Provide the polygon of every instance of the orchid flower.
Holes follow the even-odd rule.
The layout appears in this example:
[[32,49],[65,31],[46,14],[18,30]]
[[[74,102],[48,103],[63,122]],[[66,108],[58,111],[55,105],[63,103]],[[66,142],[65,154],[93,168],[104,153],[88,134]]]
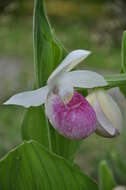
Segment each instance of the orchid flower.
[[88,100],[88,101],[93,107],[95,111],[97,119],[97,126],[96,133],[104,137],[114,137],[120,134],[123,124],[123,120],[121,111],[120,110],[119,105],[115,102],[114,97],[111,96],[112,92],[116,93],[115,95],[117,100],[117,92],[122,96],[121,91],[120,93],[118,88],[118,90],[114,88],[114,89],[111,90],[111,93],[110,93],[110,89],[109,91],[107,91],[99,89],[88,95],[86,99]]
[[39,89],[32,91],[20,93],[13,96],[7,101],[3,104],[7,105],[12,104],[23,106],[27,108],[31,106],[39,106],[45,103],[46,114],[50,122],[55,129],[62,135],[71,139],[80,139],[85,138],[96,130],[96,114],[93,108],[86,99],[86,98],[74,90],[74,87],[77,87],[86,89],[86,88],[90,89],[90,88],[106,86],[107,83],[103,76],[95,72],[84,70],[70,71],[90,54],[90,52],[86,50],[76,50],[70,53],[66,57],[61,63],[52,73],[48,78],[47,85]]

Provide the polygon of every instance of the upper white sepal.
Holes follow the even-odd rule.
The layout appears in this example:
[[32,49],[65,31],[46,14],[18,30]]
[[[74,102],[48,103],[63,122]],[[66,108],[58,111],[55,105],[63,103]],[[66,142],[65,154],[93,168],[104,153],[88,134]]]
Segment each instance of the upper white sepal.
[[58,80],[59,78],[60,77],[65,73],[71,70],[76,66],[87,57],[90,53],[90,51],[84,50],[75,50],[68,54],[58,67],[56,68],[50,76],[47,82],[48,84],[52,82],[54,82],[54,80]]
[[39,106],[43,104],[44,103],[45,103],[49,90],[47,86],[45,86],[41,88],[33,91],[29,91],[20,93],[13,96],[7,101],[3,104],[6,105],[16,105],[23,106],[27,108],[31,107],[32,106]]

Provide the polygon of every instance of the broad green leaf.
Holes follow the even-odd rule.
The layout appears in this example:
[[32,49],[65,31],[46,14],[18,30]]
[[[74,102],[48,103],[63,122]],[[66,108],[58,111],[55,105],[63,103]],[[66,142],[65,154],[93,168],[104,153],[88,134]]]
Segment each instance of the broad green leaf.
[[99,174],[99,184],[100,190],[111,190],[115,187],[116,183],[115,185],[115,179],[114,181],[113,175],[109,167],[106,162],[107,161],[103,161],[100,163]]
[[95,182],[89,178],[89,177],[82,173],[80,171],[76,166],[72,166],[71,164],[61,157],[60,157],[55,154],[49,153],[43,146],[38,143],[34,141],[30,141],[32,142],[25,142],[17,148],[9,153],[5,158],[0,161],[0,189],[5,190],[71,190],[98,190],[98,188]]
[[[54,33],[49,23],[48,19],[46,15],[44,4],[44,0],[35,0],[34,17],[34,53],[35,61],[36,83],[36,87],[39,87],[44,86],[50,74],[53,70],[61,61],[65,56],[67,53],[66,51],[61,44],[56,38]],[[24,140],[29,140],[31,139],[36,140],[50,150],[66,158],[71,159],[72,159],[76,151],[80,144],[80,141],[73,141],[65,138],[57,133],[53,127],[49,124],[45,116],[44,112],[44,108],[40,107],[41,108],[30,108],[26,113],[22,126],[22,136]]]

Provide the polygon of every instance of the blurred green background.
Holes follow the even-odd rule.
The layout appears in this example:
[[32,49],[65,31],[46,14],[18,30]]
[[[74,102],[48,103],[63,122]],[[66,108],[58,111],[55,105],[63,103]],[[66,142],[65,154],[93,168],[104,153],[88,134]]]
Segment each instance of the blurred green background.
[[[126,28],[126,16],[125,12],[126,8],[126,0],[107,0],[109,1],[101,0],[47,0],[47,11],[52,25],[56,33],[68,50],[72,50],[80,48],[85,49],[89,49],[94,53],[86,60],[84,66],[80,65],[81,68],[90,69],[103,73],[116,73],[120,71],[121,57],[121,43],[122,33]],[[0,0],[0,100],[1,104],[5,100],[11,95],[24,90],[32,89],[34,81],[33,47],[32,32],[32,24],[33,2],[30,0]],[[76,162],[80,165],[82,169],[96,178],[98,165],[100,160],[105,159],[111,160],[111,154],[116,151],[125,159],[126,157],[126,131],[124,128],[124,132],[118,137],[114,139],[105,139],[95,135],[95,134],[84,140],[82,145],[77,155]],[[13,106],[6,107],[1,105],[0,108],[0,158],[9,150],[21,142],[20,127],[25,109]],[[118,175],[117,180],[121,182],[121,177]],[[125,109],[121,111],[125,113]]]

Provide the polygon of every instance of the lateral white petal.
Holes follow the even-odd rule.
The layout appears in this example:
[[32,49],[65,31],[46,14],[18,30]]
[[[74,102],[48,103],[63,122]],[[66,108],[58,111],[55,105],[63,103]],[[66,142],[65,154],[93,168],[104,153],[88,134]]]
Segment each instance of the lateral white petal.
[[39,89],[32,91],[30,91],[19,93],[13,96],[7,101],[3,104],[6,105],[18,105],[23,106],[27,108],[33,106],[37,106],[41,105],[46,101],[47,95],[49,91],[48,87],[46,86],[44,87],[43,87]]
[[49,83],[54,79],[60,76],[66,72],[71,70],[72,69],[76,66],[90,54],[90,52],[86,50],[77,50],[73,51],[70,53],[68,55],[54,71],[50,76],[48,80],[48,84]]
[[107,85],[107,83],[103,76],[95,72],[83,70],[76,70],[78,71],[74,71],[66,73],[63,77],[62,80],[65,80],[66,82],[69,81],[74,87],[87,88],[91,88],[105,86]]

